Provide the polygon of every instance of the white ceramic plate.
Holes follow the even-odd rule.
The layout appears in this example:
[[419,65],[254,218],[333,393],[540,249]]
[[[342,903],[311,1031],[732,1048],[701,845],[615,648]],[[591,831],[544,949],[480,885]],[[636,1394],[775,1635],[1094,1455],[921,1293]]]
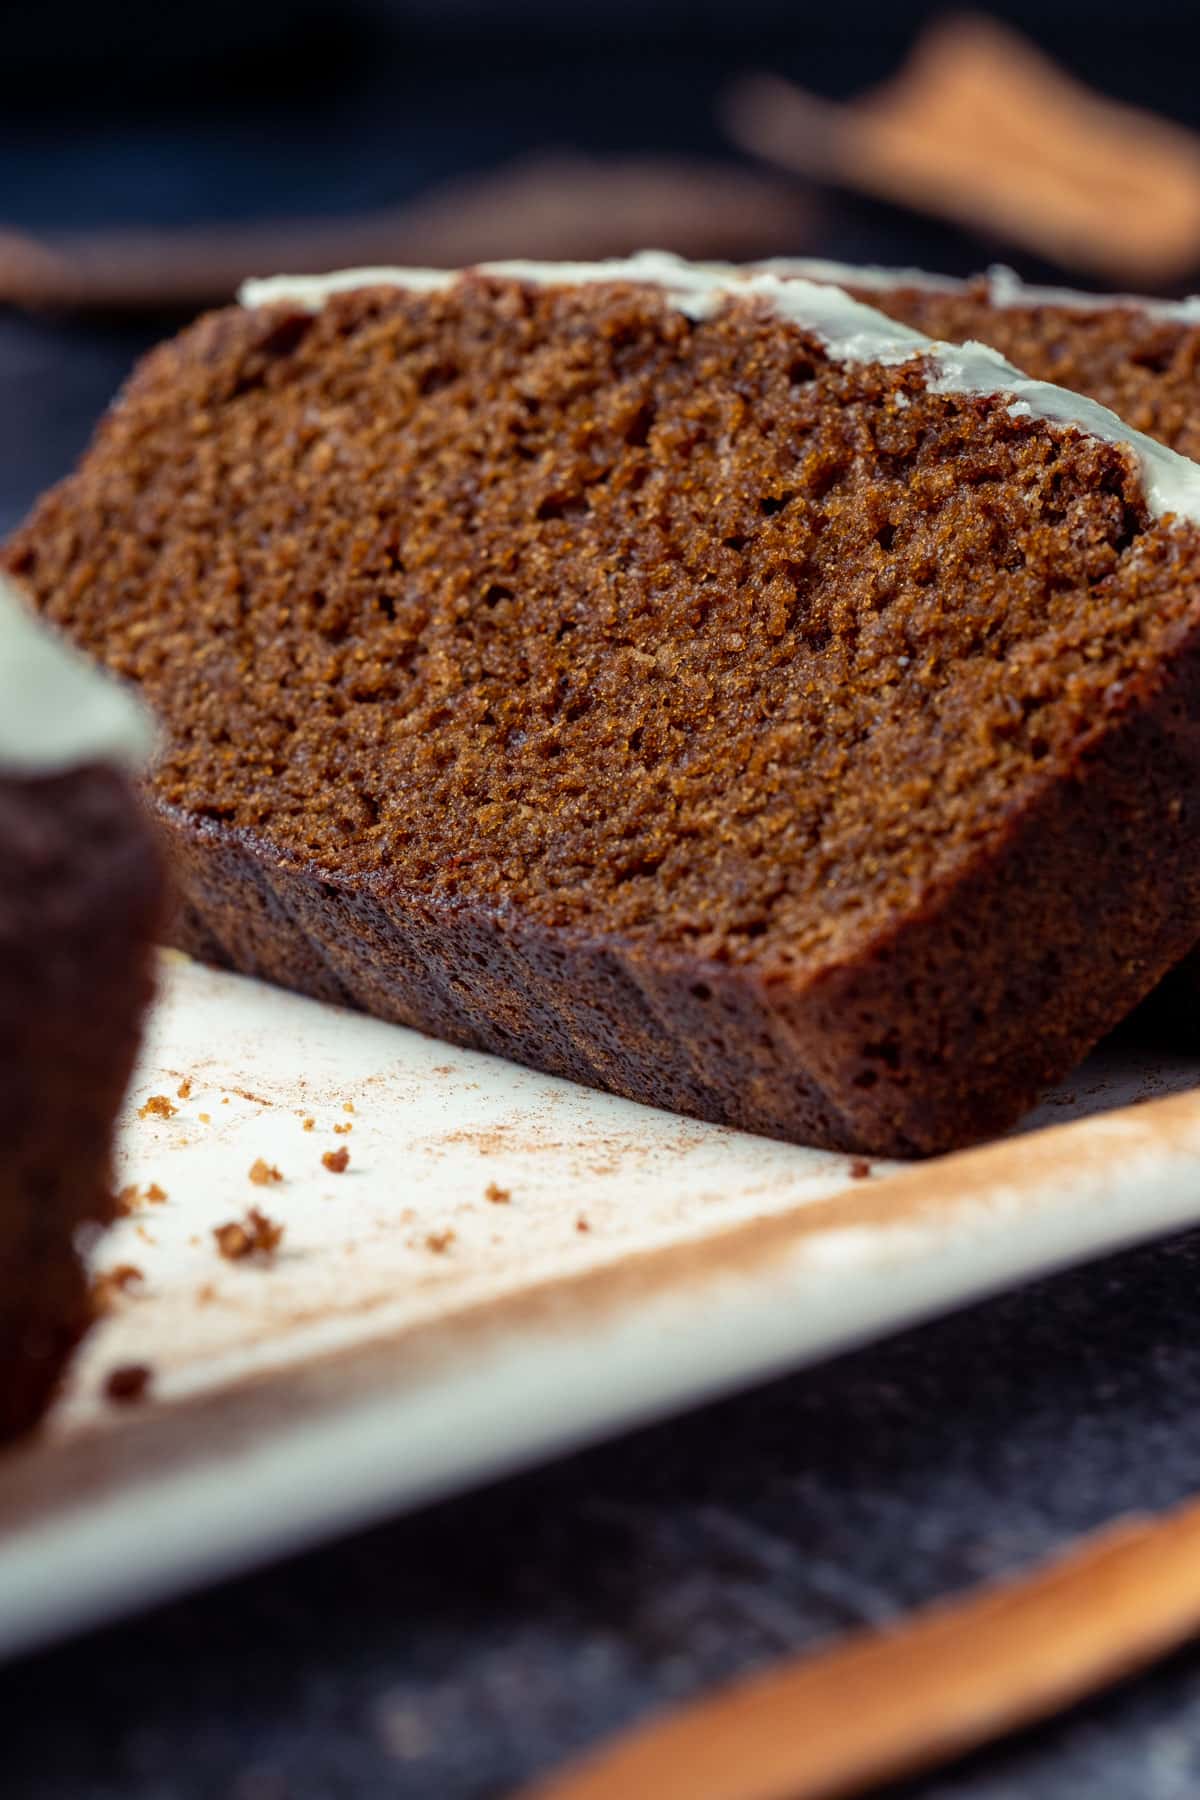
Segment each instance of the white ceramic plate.
[[[89,1341],[67,1392],[35,1445],[0,1459],[0,1653],[12,1653],[364,1522],[819,1357],[1042,1272],[1200,1219],[1200,1060],[1107,1049],[1014,1136],[980,1150],[905,1169],[769,1142],[643,1108],[167,956],[160,999],[123,1124],[122,1178],[140,1189],[136,1208],[96,1250],[98,1270],[133,1264],[142,1272]],[[256,1205],[285,1228],[273,1262],[222,1260],[212,1230]],[[130,1362],[154,1370],[147,1402],[118,1408],[103,1398],[108,1372]],[[248,1173],[261,1159],[283,1177],[259,1186]],[[328,1171],[321,1158],[345,1147],[346,1171]]]

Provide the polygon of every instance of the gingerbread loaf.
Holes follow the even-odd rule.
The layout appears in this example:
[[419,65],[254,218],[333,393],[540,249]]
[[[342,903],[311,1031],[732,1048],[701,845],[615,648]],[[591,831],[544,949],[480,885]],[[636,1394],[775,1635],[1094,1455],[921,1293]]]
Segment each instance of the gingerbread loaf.
[[6,565],[41,609],[142,693],[162,722],[165,745],[149,786],[181,892],[176,941],[211,960],[634,1098],[754,1131],[867,1153],[926,1154],[1003,1130],[1151,988],[1198,937],[1200,884],[1200,470],[1078,396],[1030,380],[988,349],[937,344],[826,286],[645,258],[599,266],[496,265],[471,272],[371,271],[251,285],[243,305],[206,317],[142,363],[76,473],[45,498],[7,548]]
[[133,1062],[151,982],[151,940],[160,900],[157,855],[127,772],[150,746],[147,723],[127,697],[34,624],[0,583],[0,850],[6,875],[0,890],[0,1377],[0,1443],[36,1424],[52,1398],[71,1353],[93,1317],[89,1283],[80,1252],[81,1229],[100,1229],[114,1217],[111,1157],[114,1121]]

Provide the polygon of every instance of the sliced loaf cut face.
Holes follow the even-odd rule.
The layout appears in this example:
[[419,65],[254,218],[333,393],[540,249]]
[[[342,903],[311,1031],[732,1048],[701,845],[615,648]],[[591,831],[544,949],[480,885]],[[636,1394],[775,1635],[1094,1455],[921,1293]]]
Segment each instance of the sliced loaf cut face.
[[634,1098],[747,1129],[860,1152],[936,1152],[1006,1128],[1192,945],[1200,906],[1200,472],[1079,397],[1029,381],[983,347],[938,346],[825,286],[645,259],[591,267],[498,265],[460,276],[387,270],[260,286],[148,357],[105,422],[78,473],[49,495],[7,548],[8,567],[48,615],[142,691],[162,721],[165,745],[149,790],[172,844],[182,946],[219,962]]

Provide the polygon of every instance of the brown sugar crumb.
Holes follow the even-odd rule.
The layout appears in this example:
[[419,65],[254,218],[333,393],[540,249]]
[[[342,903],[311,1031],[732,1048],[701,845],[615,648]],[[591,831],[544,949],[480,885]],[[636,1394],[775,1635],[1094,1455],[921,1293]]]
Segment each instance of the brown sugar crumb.
[[200,1112],[198,1115],[199,1122],[207,1125],[211,1123],[211,1115],[205,1112]]
[[186,1100],[191,1097],[193,1089],[192,1081],[190,1077],[184,1077],[176,1091],[177,1097],[182,1100]]
[[115,1198],[115,1209],[118,1217],[128,1217],[140,1210],[143,1203],[156,1204],[166,1203],[168,1196],[167,1191],[156,1182],[151,1182],[143,1191],[137,1183],[130,1183],[120,1189]]
[[145,1398],[153,1377],[153,1372],[149,1365],[131,1363],[115,1366],[107,1375],[104,1385],[105,1396],[111,1403],[120,1405],[137,1404]]
[[495,1205],[505,1205],[511,1202],[511,1191],[493,1181],[488,1184],[485,1190],[485,1199]]
[[591,1229],[589,1221],[585,1217],[581,1216],[576,1219],[575,1231],[582,1234],[590,1233]]
[[158,1117],[169,1119],[177,1114],[178,1108],[174,1106],[166,1095],[156,1094],[149,1097],[139,1110],[138,1116],[141,1120],[150,1117]]
[[849,1168],[849,1174],[852,1179],[859,1180],[868,1178],[871,1174],[871,1166],[869,1162],[860,1158],[852,1161]]
[[250,1181],[256,1185],[265,1186],[282,1182],[284,1178],[277,1166],[268,1163],[260,1157],[253,1163],[248,1172]]
[[116,1217],[127,1217],[137,1209],[139,1190],[137,1183],[132,1183],[124,1186],[117,1192],[114,1202]]
[[284,1227],[256,1208],[251,1207],[242,1221],[230,1221],[213,1229],[213,1233],[220,1255],[227,1260],[240,1260],[253,1256],[263,1260],[271,1260],[284,1235]]
[[343,1145],[335,1150],[324,1152],[321,1159],[323,1166],[332,1173],[344,1173],[350,1162],[349,1150]]
[[456,1233],[452,1228],[441,1231],[428,1233],[424,1241],[426,1249],[435,1254],[445,1254],[456,1239]]
[[94,1305],[99,1312],[110,1311],[118,1296],[125,1294],[132,1288],[143,1283],[145,1278],[142,1269],[130,1263],[123,1263],[98,1273],[93,1280],[91,1290]]
[[315,1129],[315,1118],[311,1116],[304,1116],[302,1123],[303,1131],[310,1132]]
[[340,1135],[349,1134],[353,1129],[353,1125],[349,1122],[335,1124],[333,1127],[333,1133]]
[[343,1101],[343,1111],[350,1114],[354,1114],[356,1110],[353,1101]]

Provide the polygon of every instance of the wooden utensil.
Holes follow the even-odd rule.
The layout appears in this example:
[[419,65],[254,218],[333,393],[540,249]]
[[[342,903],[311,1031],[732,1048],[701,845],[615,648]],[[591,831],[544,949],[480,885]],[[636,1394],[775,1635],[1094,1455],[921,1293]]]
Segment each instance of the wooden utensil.
[[1176,124],[1093,93],[1020,36],[990,19],[965,17],[937,21],[920,39],[903,68],[887,83],[845,105],[829,102],[773,75],[748,76],[733,85],[722,102],[725,124],[738,146],[799,174],[822,178],[942,216],[1108,279],[1149,287],[1181,279],[1200,264],[1200,136]]
[[168,230],[94,230],[37,237],[0,228],[0,302],[31,308],[148,310],[191,309],[230,301],[241,281],[252,275],[386,265],[456,267],[492,259],[519,257],[592,261],[653,245],[693,257],[741,259],[802,249],[809,235],[810,211],[804,195],[786,178],[728,164],[678,157],[598,158],[548,153],[447,183],[393,210],[340,218],[281,220]]
[[524,1790],[518,1800],[776,1800],[841,1800],[934,1767],[1005,1734],[1045,1718],[1173,1650],[1200,1630],[1200,1500],[1155,1520],[1125,1519],[1088,1537],[1042,1567],[918,1611],[886,1630],[857,1633],[823,1651],[803,1655],[635,1730],[577,1763]]

